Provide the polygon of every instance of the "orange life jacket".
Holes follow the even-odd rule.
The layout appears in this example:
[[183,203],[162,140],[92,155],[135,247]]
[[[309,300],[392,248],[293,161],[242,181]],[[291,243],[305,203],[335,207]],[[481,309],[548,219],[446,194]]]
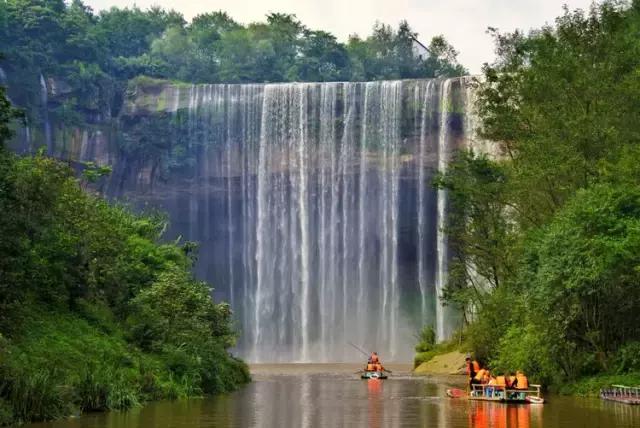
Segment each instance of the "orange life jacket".
[[368,363],[367,366],[366,370],[369,371],[375,371],[375,365],[371,363]]
[[475,380],[482,381],[485,375],[486,371],[485,369],[481,369],[476,372]]
[[505,376],[497,376],[496,379],[496,385],[501,386],[506,386],[506,380]]
[[473,368],[474,372],[478,372],[480,370],[480,366],[478,362],[474,360],[475,361],[472,361]]
[[529,385],[528,386],[528,381],[527,377],[523,374],[519,374],[516,376],[517,382],[516,390],[517,389],[528,389]]

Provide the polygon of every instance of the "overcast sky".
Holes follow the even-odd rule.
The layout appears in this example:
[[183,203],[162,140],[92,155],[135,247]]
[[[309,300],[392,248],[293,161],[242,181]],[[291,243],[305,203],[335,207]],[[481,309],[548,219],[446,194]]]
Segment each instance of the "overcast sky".
[[236,20],[244,24],[263,20],[267,12],[283,12],[295,14],[307,27],[331,32],[344,42],[350,33],[366,36],[375,22],[379,21],[396,26],[400,20],[406,19],[414,30],[419,33],[419,39],[426,45],[434,35],[443,34],[460,53],[459,60],[473,73],[478,73],[482,64],[493,59],[493,47],[491,38],[485,33],[488,26],[496,27],[503,31],[510,31],[517,28],[526,30],[539,27],[547,23],[552,23],[555,17],[561,14],[563,3],[572,8],[588,8],[593,0],[217,0],[213,1],[193,0],[138,0],[134,2],[126,0],[85,0],[96,11],[115,6],[123,7],[135,4],[142,8],[157,5],[182,12],[187,20],[198,14],[211,11],[224,10]]

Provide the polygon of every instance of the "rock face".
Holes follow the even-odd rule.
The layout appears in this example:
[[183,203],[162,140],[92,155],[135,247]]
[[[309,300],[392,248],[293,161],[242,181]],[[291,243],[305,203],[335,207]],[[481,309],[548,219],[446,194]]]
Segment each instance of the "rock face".
[[[170,236],[201,242],[196,274],[214,284],[216,297],[230,300],[242,334],[238,352],[252,362],[297,361],[353,361],[361,358],[346,342],[352,341],[368,349],[375,349],[396,360],[412,358],[413,333],[425,324],[435,324],[439,340],[449,336],[459,318],[439,303],[449,256],[446,238],[441,231],[447,216],[446,194],[434,190],[429,183],[435,171],[444,170],[454,148],[479,144],[473,137],[473,117],[469,112],[472,95],[469,78],[452,79],[350,83],[303,83],[252,85],[183,85],[145,79],[131,84],[117,118],[78,128],[49,123],[52,136],[49,152],[61,158],[112,165],[113,173],[100,187],[109,197],[129,200],[141,208],[148,204],[168,211],[171,221]],[[44,131],[26,128],[20,132],[15,148],[28,152],[43,144]]]

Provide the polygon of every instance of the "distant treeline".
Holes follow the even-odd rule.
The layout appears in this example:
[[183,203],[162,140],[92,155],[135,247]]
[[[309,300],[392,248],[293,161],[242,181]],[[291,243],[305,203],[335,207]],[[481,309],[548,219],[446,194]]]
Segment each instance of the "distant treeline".
[[396,30],[387,25],[376,23],[370,36],[364,39],[354,35],[344,44],[329,32],[308,29],[294,15],[277,13],[267,14],[266,21],[241,25],[224,12],[202,13],[188,23],[180,13],[155,7],[144,11],[136,7],[121,9],[115,7],[97,14],[79,0],[73,0],[67,4],[62,0],[8,0],[0,2],[0,48],[5,56],[0,65],[9,76],[12,84],[21,90],[9,93],[14,101],[24,105],[34,103],[39,92],[39,75],[64,78],[76,96],[76,102],[84,107],[95,108],[90,103],[115,102],[126,81],[140,75],[191,82],[224,83],[303,81],[370,80],[449,76],[462,75],[467,71],[457,62],[457,53],[441,35],[429,41],[428,52],[417,56],[414,51],[416,33],[403,20]]

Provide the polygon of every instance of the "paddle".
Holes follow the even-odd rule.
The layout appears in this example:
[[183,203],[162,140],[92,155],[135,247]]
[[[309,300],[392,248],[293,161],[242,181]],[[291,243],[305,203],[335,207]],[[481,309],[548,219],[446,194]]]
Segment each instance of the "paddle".
[[370,354],[366,352],[351,342],[348,342],[349,346],[350,345],[366,356],[369,357]]
[[[346,342],[350,345],[359,351],[363,354],[368,357],[370,356],[370,354],[366,352],[356,345],[351,342]],[[393,373],[392,371],[387,369],[383,369],[384,372]],[[355,373],[359,373],[361,371],[359,371]]]

